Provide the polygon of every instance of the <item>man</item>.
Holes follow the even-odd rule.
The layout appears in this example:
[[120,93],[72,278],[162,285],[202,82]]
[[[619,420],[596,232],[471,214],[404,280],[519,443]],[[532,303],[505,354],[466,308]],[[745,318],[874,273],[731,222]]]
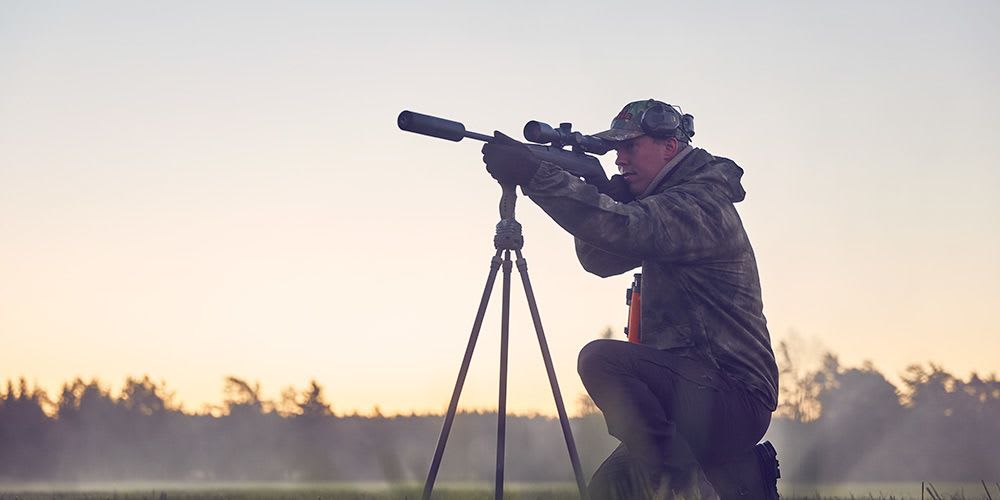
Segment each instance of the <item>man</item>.
[[501,135],[482,149],[488,171],[501,183],[515,183],[557,223],[575,237],[577,255],[585,270],[602,277],[617,275],[642,266],[641,343],[607,340],[594,340],[580,351],[578,370],[588,392],[603,413],[610,433],[623,442],[595,472],[589,487],[593,498],[762,498],[776,498],[777,465],[771,444],[755,445],[765,433],[777,402],[777,370],[763,312],[755,256],[734,205],[745,197],[740,181],[743,171],[732,161],[690,146],[694,118],[653,99],[629,103],[613,121],[609,130],[596,135],[615,148],[620,173],[602,186],[590,185],[550,163],[539,160],[523,145]]

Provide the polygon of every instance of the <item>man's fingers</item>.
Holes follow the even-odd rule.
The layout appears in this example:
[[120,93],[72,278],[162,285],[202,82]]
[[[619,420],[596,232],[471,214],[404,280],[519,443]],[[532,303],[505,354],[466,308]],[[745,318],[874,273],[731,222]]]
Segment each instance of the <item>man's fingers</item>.
[[487,142],[482,148],[482,153],[484,157],[484,161],[486,161],[497,156],[497,155],[505,146],[497,144],[492,142]]

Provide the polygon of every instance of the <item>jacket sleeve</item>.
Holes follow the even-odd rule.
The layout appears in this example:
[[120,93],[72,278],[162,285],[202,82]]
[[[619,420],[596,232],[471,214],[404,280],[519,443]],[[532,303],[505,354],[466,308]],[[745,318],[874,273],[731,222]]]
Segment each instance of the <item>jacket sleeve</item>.
[[708,183],[688,182],[628,204],[618,203],[572,175],[544,161],[537,173],[523,191],[557,223],[581,242],[576,245],[588,245],[605,252],[580,258],[584,266],[593,266],[595,274],[624,272],[625,262],[652,260],[689,262],[726,253],[739,245],[742,226],[732,202],[720,187]]
[[640,266],[642,264],[641,260],[634,258],[621,256],[607,252],[578,238],[575,238],[576,253],[579,261],[585,270],[600,277],[607,277],[621,274]]

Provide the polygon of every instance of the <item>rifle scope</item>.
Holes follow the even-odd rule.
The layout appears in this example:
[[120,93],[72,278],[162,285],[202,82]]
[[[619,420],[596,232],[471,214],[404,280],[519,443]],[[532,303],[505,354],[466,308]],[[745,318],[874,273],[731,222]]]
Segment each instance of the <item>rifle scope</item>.
[[537,143],[544,144],[550,143],[557,147],[568,145],[581,149],[585,152],[601,155],[607,153],[611,148],[602,140],[596,137],[583,134],[579,132],[572,132],[572,123],[561,123],[558,130],[543,122],[533,120],[524,125],[523,133],[526,140]]

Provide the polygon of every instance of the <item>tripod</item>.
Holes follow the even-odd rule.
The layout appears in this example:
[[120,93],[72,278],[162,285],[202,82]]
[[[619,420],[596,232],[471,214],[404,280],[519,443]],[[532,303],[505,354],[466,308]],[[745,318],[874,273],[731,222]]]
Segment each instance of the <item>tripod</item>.
[[495,500],[503,499],[507,376],[511,274],[512,266],[511,251],[516,255],[516,263],[524,288],[539,345],[550,384],[581,499],[589,499],[576,448],[556,377],[527,270],[527,264],[521,253],[523,242],[520,223],[515,220],[514,214],[516,195],[514,184],[501,184],[502,192],[499,208],[501,219],[497,225],[494,240],[496,252],[491,261],[490,270],[448,409],[422,495],[423,500],[429,500],[441,462],[446,444],[456,413],[458,403],[498,271],[502,267],[503,271],[500,370],[496,457]]

